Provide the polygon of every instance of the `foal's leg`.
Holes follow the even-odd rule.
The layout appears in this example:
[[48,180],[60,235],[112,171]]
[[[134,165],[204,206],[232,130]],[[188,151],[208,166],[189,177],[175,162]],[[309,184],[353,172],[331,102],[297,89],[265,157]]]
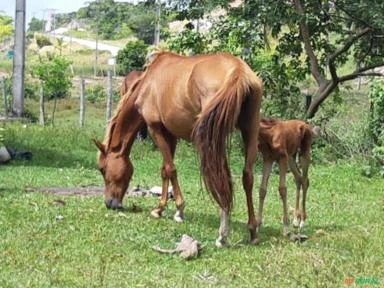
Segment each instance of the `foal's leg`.
[[295,158],[294,157],[296,156],[292,156],[290,157],[289,158],[289,166],[294,177],[296,186],[295,204],[294,213],[293,226],[295,227],[299,227],[300,223],[299,205],[300,197],[300,192],[302,184],[302,178],[301,173],[297,165]]
[[308,173],[310,162],[310,156],[308,155],[304,155],[300,157],[300,162],[302,169],[302,189],[303,191],[302,208],[300,226],[301,229],[303,227],[306,219],[306,200],[307,192],[309,185]]
[[283,156],[279,161],[279,174],[280,178],[279,183],[279,193],[283,203],[283,234],[285,237],[288,233],[289,223],[288,211],[287,202],[287,198],[286,177],[288,160],[286,156]]
[[[253,126],[246,128],[240,127],[244,144],[245,152],[245,164],[243,172],[243,180],[242,178],[243,185],[246,195],[248,214],[248,226],[250,233],[250,240],[252,244],[257,244],[257,223],[254,210],[252,194],[254,180],[253,171],[253,167],[256,160],[257,154],[257,149],[258,141],[257,143],[258,129]],[[253,132],[248,132],[251,130]]]
[[263,172],[262,179],[259,191],[259,198],[258,219],[258,230],[259,230],[262,224],[262,218],[264,202],[266,195],[267,190],[268,182],[272,169],[273,161],[268,159],[263,158]]
[[174,218],[174,220],[178,222],[182,222],[183,220],[184,201],[183,200],[180,188],[177,178],[177,174],[173,159],[176,147],[177,139],[167,131],[163,125],[158,125],[151,127],[152,135],[157,145],[163,156],[163,165],[161,170],[162,184],[162,193],[160,201],[158,208],[155,208],[151,213],[152,217],[159,218],[164,210],[168,200],[168,193],[169,181],[170,179],[172,184],[176,205],[176,212]]

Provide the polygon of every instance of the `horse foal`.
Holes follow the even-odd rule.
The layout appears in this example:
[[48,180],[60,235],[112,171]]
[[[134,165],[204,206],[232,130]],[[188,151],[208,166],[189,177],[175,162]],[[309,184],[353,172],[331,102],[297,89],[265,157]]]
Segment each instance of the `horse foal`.
[[[311,147],[312,141],[314,136],[318,135],[319,129],[299,120],[290,120],[284,121],[273,119],[262,118],[260,123],[259,134],[259,142],[258,147],[262,155],[263,161],[263,174],[259,192],[258,229],[259,230],[262,223],[262,217],[264,201],[266,195],[269,176],[270,176],[273,162],[277,162],[279,166],[279,191],[283,204],[283,234],[287,236],[289,223],[287,201],[286,174],[289,167],[294,176],[296,187],[296,191],[294,215],[293,226],[302,228],[306,219],[306,196],[309,185],[308,172],[310,161]],[[301,216],[299,212],[300,192],[302,189],[302,205]],[[298,164],[296,159],[298,154],[299,158]]]

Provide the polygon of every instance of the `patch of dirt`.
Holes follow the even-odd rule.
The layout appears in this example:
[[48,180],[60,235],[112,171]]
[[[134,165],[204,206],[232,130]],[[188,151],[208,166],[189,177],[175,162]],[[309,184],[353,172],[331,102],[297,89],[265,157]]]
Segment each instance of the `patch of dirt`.
[[[53,194],[57,195],[80,196],[102,196],[104,192],[104,187],[96,186],[81,186],[79,187],[26,187],[24,192],[40,192]],[[152,188],[148,189],[138,186],[136,188],[128,189],[125,195],[128,197],[157,197],[161,196],[161,187],[157,186],[153,186]],[[173,199],[173,191],[170,187],[168,194],[169,199]]]
[[54,194],[58,195],[79,196],[102,196],[104,191],[104,187],[94,186],[84,186],[80,187],[26,187],[25,190],[27,192],[40,192]]

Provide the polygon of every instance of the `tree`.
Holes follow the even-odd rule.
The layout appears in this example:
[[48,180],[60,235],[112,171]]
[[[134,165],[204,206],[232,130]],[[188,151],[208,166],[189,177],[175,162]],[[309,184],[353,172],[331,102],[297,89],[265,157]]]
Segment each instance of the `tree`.
[[141,40],[137,40],[139,41],[134,41],[128,42],[124,48],[119,51],[116,59],[119,66],[119,75],[125,75],[134,70],[142,70],[145,63],[147,52],[148,46]]
[[[219,49],[230,51],[244,58],[251,66],[255,65],[256,53],[260,53],[260,47],[267,50],[272,49],[273,59],[297,75],[288,82],[295,86],[295,82],[303,80],[305,75],[311,75],[315,81],[316,89],[306,115],[309,119],[314,116],[323,102],[338,88],[341,83],[364,76],[381,76],[371,69],[384,65],[384,20],[382,13],[384,6],[384,1],[324,0],[293,0],[289,1],[261,0],[242,1],[239,6],[233,6],[231,0],[194,1],[175,0],[173,2],[189,2],[189,9],[194,5],[209,5],[209,7],[220,6],[226,10],[227,16],[215,20],[212,36],[218,44]],[[348,60],[353,62],[356,66],[355,70],[341,75],[341,68]],[[282,78],[280,74],[272,75],[275,79]],[[242,50],[250,51],[244,56]]]
[[40,32],[40,33],[44,31],[44,29],[46,22],[45,20],[41,20],[34,17],[33,16],[29,24],[27,25],[29,26],[27,32],[29,34],[31,34],[35,32]]
[[69,73],[68,69],[71,62],[67,60],[64,56],[48,55],[47,58],[40,58],[40,63],[34,66],[32,71],[34,75],[44,82],[43,83],[44,94],[48,99],[52,99],[63,98],[67,96],[70,88],[72,84],[71,80],[73,76]]
[[13,24],[12,26],[13,21],[12,17],[5,15],[1,15],[0,13],[0,42],[4,41],[7,38],[11,36],[12,36],[13,32]]

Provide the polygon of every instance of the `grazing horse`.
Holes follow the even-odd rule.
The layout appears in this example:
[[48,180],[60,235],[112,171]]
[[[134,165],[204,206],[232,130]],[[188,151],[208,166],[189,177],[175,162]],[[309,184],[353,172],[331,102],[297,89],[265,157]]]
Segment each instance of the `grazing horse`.
[[[262,217],[264,201],[266,194],[268,181],[272,168],[273,162],[277,162],[279,166],[279,191],[283,204],[283,231],[284,235],[288,235],[288,226],[289,224],[287,202],[286,176],[288,165],[294,176],[297,190],[296,191],[294,217],[293,223],[295,227],[303,227],[306,217],[306,210],[305,210],[307,190],[309,186],[308,174],[308,170],[310,163],[311,146],[313,137],[318,135],[319,129],[317,126],[313,127],[303,121],[295,120],[280,121],[280,120],[262,118],[260,123],[259,136],[259,149],[263,158],[263,175],[259,193],[259,201],[258,222],[259,228],[262,223]],[[302,189],[302,203],[301,220],[299,213],[300,192]],[[299,157],[300,168],[296,161],[297,154]]]
[[[142,71],[134,70],[129,73],[126,76],[120,88],[120,96],[123,97],[129,90],[135,81],[140,77],[143,72]],[[138,139],[143,139],[147,138],[147,133],[148,133],[146,124],[139,130],[137,135]]]
[[104,178],[105,186],[105,203],[108,208],[117,209],[122,207],[122,201],[133,173],[133,166],[129,157],[132,145],[137,131],[146,123],[152,137],[163,156],[163,164],[161,169],[162,193],[158,207],[151,211],[151,216],[160,218],[167,203],[169,180],[173,187],[176,209],[174,220],[181,222],[184,217],[184,202],[180,189],[175,166],[173,160],[178,139],[184,139],[194,143],[200,156],[200,168],[205,185],[221,209],[219,235],[216,244],[219,248],[225,245],[229,232],[229,217],[233,202],[233,189],[226,149],[227,140],[231,132],[237,127],[241,132],[245,150],[245,164],[243,172],[243,186],[246,193],[248,213],[248,225],[252,244],[257,242],[256,230],[257,226],[252,197],[253,177],[253,168],[257,155],[257,144],[260,116],[260,107],[262,95],[262,82],[244,61],[227,53],[186,57],[169,52],[160,51],[151,55],[145,71],[133,84],[129,92],[121,99],[116,113],[109,125],[104,143],[94,140],[99,150],[99,168]]

